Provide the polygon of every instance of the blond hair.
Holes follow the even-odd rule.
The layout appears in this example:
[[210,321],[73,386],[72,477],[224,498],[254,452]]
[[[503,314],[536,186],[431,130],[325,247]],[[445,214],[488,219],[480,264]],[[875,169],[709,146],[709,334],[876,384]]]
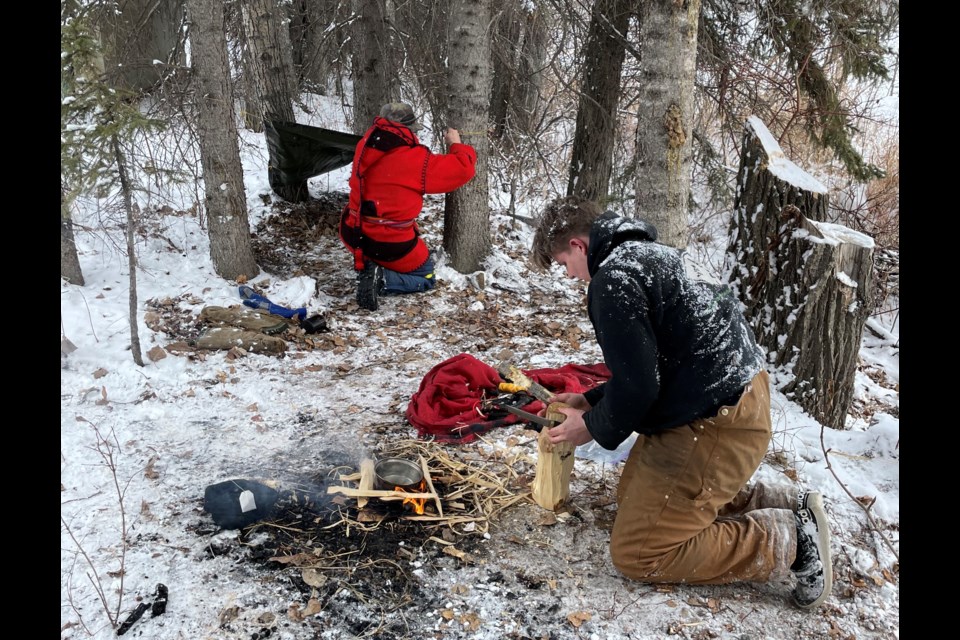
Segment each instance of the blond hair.
[[540,269],[547,269],[553,260],[553,255],[562,251],[566,246],[570,239],[577,237],[589,237],[590,229],[594,221],[602,212],[598,204],[579,196],[566,196],[554,200],[547,204],[537,220],[535,233],[530,253],[533,264]]

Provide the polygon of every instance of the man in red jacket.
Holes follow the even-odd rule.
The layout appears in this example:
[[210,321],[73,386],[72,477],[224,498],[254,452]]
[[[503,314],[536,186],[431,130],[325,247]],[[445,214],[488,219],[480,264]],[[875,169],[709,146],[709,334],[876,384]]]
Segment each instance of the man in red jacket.
[[350,179],[350,198],[340,220],[339,235],[345,246],[352,252],[358,273],[357,303],[364,308],[375,311],[379,305],[379,296],[426,291],[434,287],[434,265],[427,247],[420,235],[416,220],[423,206],[423,195],[451,192],[469,182],[475,176],[476,152],[470,145],[461,143],[459,132],[451,127],[444,136],[450,152],[436,155],[419,142],[415,132],[421,128],[410,105],[395,102],[386,104],[356,147]]

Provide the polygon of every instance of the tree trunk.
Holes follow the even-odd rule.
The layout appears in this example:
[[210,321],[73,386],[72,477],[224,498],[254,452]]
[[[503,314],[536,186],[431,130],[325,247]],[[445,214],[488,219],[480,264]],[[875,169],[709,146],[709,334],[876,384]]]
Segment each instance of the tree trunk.
[[631,11],[634,4],[633,0],[596,0],[593,7],[588,37],[584,46],[583,75],[580,88],[580,94],[567,191],[567,195],[577,195],[602,203],[606,201],[611,171],[617,119],[616,115],[621,85],[621,72],[625,54],[624,41]]
[[518,72],[522,82],[514,91],[514,129],[527,134],[531,134],[538,120],[537,114],[540,108],[540,97],[544,80],[543,70],[546,64],[549,34],[547,29],[551,23],[549,12],[536,6],[525,5],[525,11],[522,18],[525,25],[518,66]]
[[308,91],[326,96],[330,77],[340,56],[340,46],[345,40],[346,30],[337,25],[348,21],[350,9],[348,0],[294,0],[291,5],[291,25],[290,34],[293,53],[293,62],[299,86]]
[[522,10],[518,5],[518,0],[507,0],[496,13],[492,26],[492,82],[490,109],[490,119],[493,125],[494,138],[501,140],[508,126],[508,115],[513,99],[514,89],[520,81],[518,77],[518,53],[521,40],[521,27],[520,14]]
[[360,136],[368,129],[383,104],[400,100],[399,76],[393,54],[392,30],[387,14],[384,0],[354,0],[355,18],[352,29],[353,91],[354,110],[353,131]]
[[74,239],[72,219],[68,203],[66,202],[63,185],[61,189],[61,278],[72,284],[84,286],[85,282],[81,269]]
[[[277,0],[245,0],[241,3],[245,38],[250,51],[251,70],[264,119],[277,122],[296,122],[293,107],[294,101],[298,94],[293,65],[287,12],[278,5]],[[276,169],[281,162],[271,154],[268,176],[271,187],[278,196],[293,203],[310,199],[306,179],[293,184],[287,183]]]
[[491,249],[491,241],[488,187],[487,183],[488,141],[487,137],[490,87],[490,52],[489,48],[490,0],[452,0],[449,5],[450,25],[448,32],[448,47],[449,125],[461,131],[462,142],[473,145],[477,152],[476,175],[474,179],[446,197],[443,244],[450,257],[452,267],[461,273],[469,273],[480,270]]
[[243,19],[240,3],[226,2],[224,8],[227,41],[236,44],[228,49],[228,57],[231,67],[240,70],[234,84],[234,96],[240,106],[240,114],[244,128],[257,133],[264,133],[264,117],[256,83],[253,57],[244,32]]
[[529,134],[535,121],[543,78],[541,72],[546,56],[546,13],[535,6],[511,0],[498,12],[493,24],[494,36],[492,40],[492,83],[490,117],[493,127],[493,137],[508,147],[513,147],[513,138],[518,134]]
[[787,159],[762,122],[752,117],[745,132],[729,255],[734,256],[736,266],[731,275],[731,283],[740,296],[759,342],[768,352],[768,360],[791,374],[781,390],[824,425],[842,429],[854,392],[854,384],[863,327],[873,307],[873,239],[843,226],[811,220],[827,211],[827,189]]
[[398,34],[402,41],[404,50],[409,52],[409,63],[412,68],[421,95],[428,105],[435,133],[439,135],[446,120],[448,112],[447,78],[448,46],[447,39],[437,35],[448,33],[448,27],[450,6],[438,0],[410,0],[397,5]]
[[205,204],[209,228],[211,258],[216,272],[223,278],[235,280],[243,276],[253,278],[259,271],[252,249],[232,94],[225,36],[223,6],[219,0],[188,0],[187,4],[190,17],[190,38],[198,100],[198,130],[205,190]]
[[681,249],[686,248],[689,240],[688,217],[692,168],[692,126],[700,0],[654,0],[643,4],[640,37],[643,49],[641,68],[643,83],[640,91],[637,130],[637,154],[635,187],[637,216],[650,222],[658,228],[660,242]]
[[183,0],[119,0],[115,3],[107,3],[101,26],[101,40],[104,46],[107,77],[113,87],[140,92],[149,91],[162,80],[166,71],[183,64],[184,54],[180,41],[184,4]]
[[133,201],[126,163],[126,157],[121,148],[118,136],[114,133],[110,141],[115,164],[117,169],[119,184],[124,206],[125,216],[126,245],[128,258],[128,321],[130,329],[130,343],[132,358],[139,367],[144,365],[139,333],[137,276],[138,262],[136,253],[135,236],[138,225],[136,206]]

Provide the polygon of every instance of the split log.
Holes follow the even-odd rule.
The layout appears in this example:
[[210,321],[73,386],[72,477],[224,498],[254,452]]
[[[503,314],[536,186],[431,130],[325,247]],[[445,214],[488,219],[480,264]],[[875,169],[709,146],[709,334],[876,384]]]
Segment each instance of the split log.
[[873,239],[841,225],[823,222],[828,208],[827,188],[787,159],[770,133],[757,118],[751,117],[745,133],[729,255],[736,257],[729,281],[742,302],[759,344],[767,350],[769,362],[789,372],[781,389],[824,425],[842,430],[853,397],[856,366],[864,325],[873,307]]
[[[567,442],[556,445],[551,443],[549,437],[549,428],[543,427],[538,438],[538,454],[535,475],[532,487],[532,497],[537,504],[546,509],[554,511],[567,501],[569,495],[569,483],[575,460],[574,455],[575,446]],[[566,416],[557,410],[562,405],[558,402],[549,406],[545,416],[561,423]]]

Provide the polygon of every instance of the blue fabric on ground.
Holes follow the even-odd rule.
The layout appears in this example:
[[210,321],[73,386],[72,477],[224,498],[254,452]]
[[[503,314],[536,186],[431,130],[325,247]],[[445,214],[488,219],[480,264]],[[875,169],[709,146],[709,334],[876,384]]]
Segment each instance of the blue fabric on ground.
[[246,285],[241,285],[238,290],[240,296],[243,300],[243,304],[252,308],[264,310],[273,315],[277,315],[289,319],[295,318],[301,320],[305,318],[307,313],[306,308],[300,308],[292,309],[274,304],[268,299],[261,295],[256,293],[252,288]]
[[384,268],[385,295],[422,292],[430,290],[435,287],[434,263],[431,257],[419,268],[411,272],[401,273]]

